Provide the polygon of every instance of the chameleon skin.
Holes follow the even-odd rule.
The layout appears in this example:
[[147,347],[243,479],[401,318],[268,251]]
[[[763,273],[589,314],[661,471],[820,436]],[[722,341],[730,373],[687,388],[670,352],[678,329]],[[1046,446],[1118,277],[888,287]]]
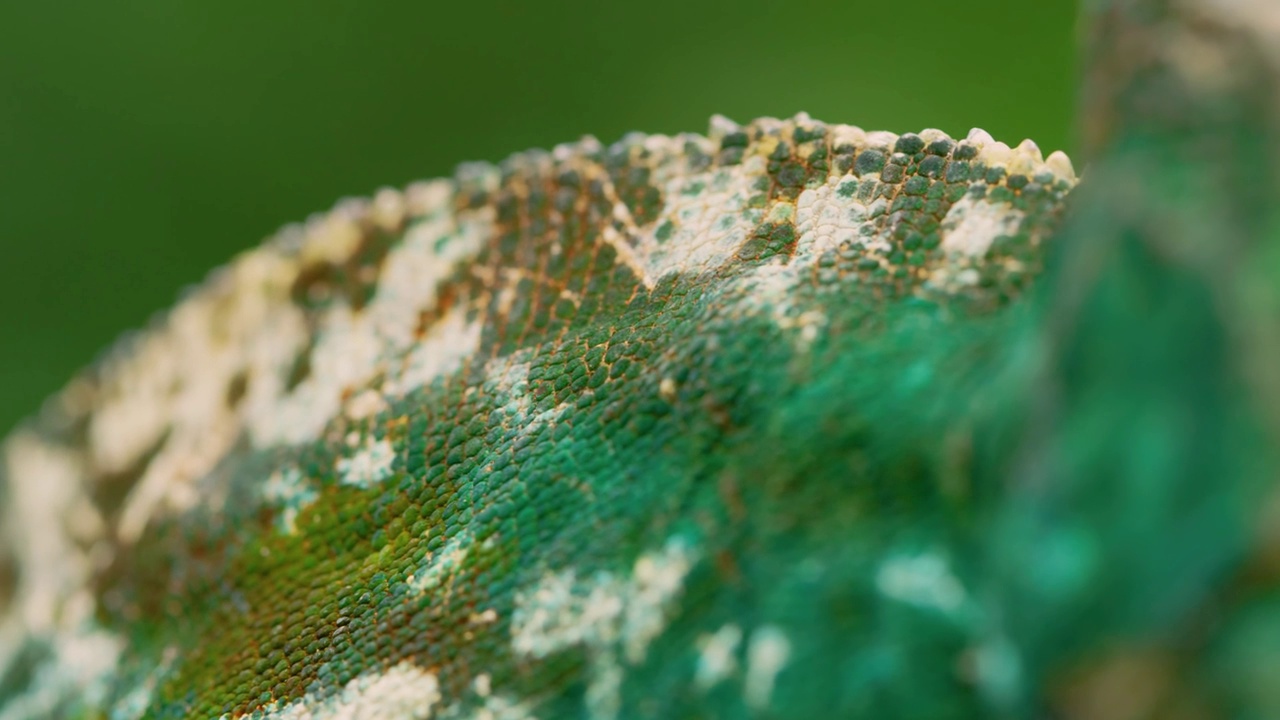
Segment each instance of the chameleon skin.
[[[607,148],[592,140],[460,170],[457,177],[345,204],[240,259],[65,391],[37,423],[7,444],[11,492],[35,476],[60,489],[79,566],[63,561],[59,597],[82,598],[18,642],[29,681],[14,688],[10,708],[129,717],[357,716],[664,717],[702,709],[736,715],[900,706],[959,718],[977,709],[981,696],[953,668],[966,649],[983,642],[982,622],[949,547],[970,521],[976,496],[965,477],[970,448],[968,408],[947,398],[982,384],[998,354],[1008,306],[1040,269],[1040,244],[1059,223],[1074,175],[1060,153],[1045,162],[1030,142],[1013,150],[978,131],[959,143],[936,131],[896,136],[798,118],[739,126],[717,118],[709,136],[630,136]],[[72,685],[41,677],[91,640],[100,662]],[[44,602],[34,566],[21,563],[15,614]],[[908,670],[931,692],[899,696],[878,674]],[[919,622],[937,628],[927,647],[902,655]],[[48,511],[12,520],[37,538]]]
[[5,447],[5,572],[11,579],[0,634],[0,717],[604,717],[1271,718],[1280,716],[1280,526],[1278,385],[1280,308],[1280,102],[1275,11],[1263,0],[1090,2],[1083,132],[1092,164],[1078,190],[1064,157],[996,144],[981,132],[957,143],[934,132],[896,136],[796,119],[735,125],[716,119],[707,138],[631,136],[606,148],[592,141],[461,169],[456,178],[344,205],[239,260],[61,394]]

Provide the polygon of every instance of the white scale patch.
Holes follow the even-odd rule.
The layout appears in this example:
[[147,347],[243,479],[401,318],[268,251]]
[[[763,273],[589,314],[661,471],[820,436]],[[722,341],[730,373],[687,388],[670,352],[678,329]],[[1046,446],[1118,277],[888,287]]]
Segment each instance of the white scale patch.
[[[336,696],[322,698],[307,696],[281,706],[276,701],[248,716],[250,720],[426,720],[431,717],[437,704],[442,700],[437,676],[405,661],[385,671],[361,675],[348,682]],[[230,720],[230,716],[224,714],[220,720]]]
[[902,602],[952,613],[962,607],[967,595],[961,583],[951,572],[946,560],[938,554],[928,552],[919,554],[894,556],[884,562],[876,574],[876,586],[881,593]]
[[[136,539],[156,512],[183,512],[200,502],[194,484],[211,470],[233,446],[244,427],[244,413],[274,404],[280,390],[279,381],[308,342],[302,311],[284,301],[294,266],[269,248],[254,251],[215,276],[206,286],[173,309],[162,330],[140,335],[133,353],[107,365],[111,381],[90,420],[90,455],[98,471],[124,470],[164,438],[123,506],[117,532],[127,542]],[[226,396],[236,376],[248,379],[240,411],[227,406]]]
[[296,445],[315,440],[341,410],[343,391],[359,386],[376,370],[382,349],[372,329],[369,317],[340,304],[325,315],[320,321],[317,341],[309,359],[310,373],[289,395],[275,398],[262,412],[250,415],[248,430],[255,446]]
[[95,603],[88,586],[92,565],[91,558],[79,548],[74,538],[92,539],[104,526],[85,498],[80,482],[81,471],[74,456],[46,445],[29,434],[16,434],[5,443],[3,456],[7,476],[23,480],[9,485],[6,507],[0,507],[3,520],[0,529],[5,544],[14,549],[20,572],[10,610],[0,620],[0,678],[20,659],[24,639],[35,638],[48,646],[50,655],[32,669],[32,681],[24,694],[11,697],[0,711],[0,720],[15,720],[34,717],[50,717],[67,697],[81,697],[100,705],[125,643],[124,639],[99,627],[94,618]]
[[[748,707],[758,711],[769,708],[778,677],[791,657],[791,643],[783,630],[776,625],[764,625],[752,631],[746,651],[746,668],[743,680],[744,699]],[[737,624],[726,624],[712,634],[700,637],[698,641],[699,654],[694,682],[699,689],[705,691],[734,676],[738,670],[738,652],[744,636],[742,629]]]
[[[505,415],[524,437],[539,431],[544,425],[553,424],[563,416],[571,406],[567,401],[535,413],[532,410],[532,403],[529,393],[528,375],[531,368],[529,363],[523,359],[527,354],[518,351],[514,356],[491,360],[486,366],[485,389],[495,395],[500,401],[497,411]],[[591,389],[585,389],[584,394],[593,393]]]
[[694,561],[694,553],[681,538],[671,538],[659,552],[643,554],[636,562],[630,578],[621,578],[609,572],[600,572],[588,578],[579,578],[572,569],[546,575],[534,588],[517,594],[511,628],[513,649],[520,655],[541,658],[570,647],[586,646],[590,659],[587,704],[593,718],[614,718],[619,712],[623,662],[636,663],[643,660],[648,645],[664,629],[666,615],[682,590],[684,580]]
[[[674,176],[663,189],[666,205],[654,227],[641,238],[639,253],[647,275],[655,281],[670,273],[698,274],[715,268],[731,259],[734,253],[750,236],[761,216],[761,210],[747,208],[747,201],[757,193],[751,186],[765,172],[766,158],[756,155],[744,160],[741,165],[688,176]],[[659,241],[657,232],[668,227],[671,236]]]
[[448,540],[439,550],[426,558],[423,565],[412,573],[406,582],[412,591],[420,594],[430,591],[457,572],[466,558],[474,539],[469,532],[463,531]]
[[382,394],[375,390],[368,389],[353,396],[345,405],[344,410],[346,417],[354,421],[358,421],[370,419],[387,410],[389,406]]
[[778,675],[783,669],[790,658],[791,644],[785,633],[777,626],[767,625],[757,629],[752,633],[747,652],[748,657],[745,684],[745,698],[749,707],[759,710],[765,709],[769,706]]
[[297,468],[289,467],[279,469],[272,473],[262,487],[263,498],[266,503],[279,507],[280,511],[276,519],[277,529],[288,536],[297,532],[296,521],[298,515],[319,496],[317,489],[311,486]]
[[797,234],[795,253],[789,262],[775,261],[759,265],[737,282],[742,298],[741,309],[747,312],[766,312],[779,327],[794,332],[798,346],[803,349],[813,342],[829,320],[820,310],[795,307],[793,299],[798,286],[812,281],[814,267],[825,252],[856,243],[871,250],[888,251],[889,245],[885,238],[866,234],[868,216],[872,210],[852,199],[838,197],[838,189],[842,183],[857,178],[852,175],[829,178],[825,184],[802,191],[794,203],[778,202],[772,206],[766,219],[771,222],[794,222]]
[[392,443],[385,439],[366,438],[363,444],[354,455],[339,459],[335,465],[342,484],[366,489],[375,485],[390,477],[396,456]]
[[[740,282],[746,310],[753,311],[766,307],[781,326],[798,329],[801,342],[811,342],[827,320],[821,313],[793,312],[789,299],[795,285],[811,275],[811,267],[824,251],[855,240],[888,248],[886,240],[861,236],[869,210],[854,200],[833,196],[842,178],[831,178],[825,185],[805,190],[795,203],[774,203],[765,217],[764,210],[748,207],[749,200],[760,193],[755,183],[767,174],[768,138],[738,165],[690,175],[673,171],[678,162],[659,164],[654,179],[665,179],[663,187],[666,202],[657,222],[640,238],[639,255],[647,275],[655,281],[671,273],[697,275],[731,262],[761,221],[795,220],[798,234],[797,255],[790,264],[769,263],[757,268]],[[646,148],[679,157],[687,137],[646,139]],[[890,146],[897,136],[887,133],[866,134],[855,128],[844,128],[845,134],[856,133],[857,138],[844,138],[866,146],[870,140]],[[732,122],[718,116],[712,120],[713,133],[722,135],[736,129]],[[659,240],[659,233],[667,234],[666,240]]]
[[993,203],[984,199],[976,199],[966,194],[950,208],[942,223],[942,249],[947,252],[977,258],[984,256],[997,237],[1014,233],[1025,216],[1022,212],[1013,209],[1005,203]]
[[295,445],[314,440],[339,413],[345,391],[363,387],[382,371],[387,375],[382,391],[389,396],[402,396],[456,369],[463,360],[476,352],[480,338],[479,323],[466,323],[464,307],[454,308],[429,329],[427,337],[420,340],[415,335],[421,313],[433,308],[437,289],[458,266],[474,258],[492,232],[492,208],[474,211],[455,219],[442,207],[436,214],[424,219],[408,231],[401,244],[388,253],[373,301],[358,313],[340,303],[324,316],[311,358],[311,372],[290,395],[278,399],[271,412],[256,415],[250,429],[256,446]]
[[797,242],[797,256],[817,260],[826,252],[857,243],[873,251],[888,252],[891,246],[886,238],[866,234],[866,226],[871,209],[853,197],[840,197],[839,190],[843,184],[857,180],[856,176],[851,174],[841,177],[832,177],[824,184],[803,190],[795,201]]
[[465,308],[455,307],[430,328],[426,337],[414,345],[403,362],[401,371],[386,382],[385,389],[389,394],[401,396],[427,385],[437,378],[446,376],[459,368],[465,360],[477,352],[481,338],[482,329],[480,321],[467,322]]
[[528,394],[529,388],[528,378],[531,367],[528,362],[520,359],[525,353],[518,351],[515,355],[490,361],[486,366],[486,389],[502,399],[502,404],[496,409],[516,422],[522,422],[528,418],[531,407],[531,400]]
[[698,641],[699,655],[695,679],[695,683],[701,690],[707,690],[718,683],[731,677],[737,668],[737,652],[743,637],[742,629],[737,624],[725,624],[713,634],[701,636]]

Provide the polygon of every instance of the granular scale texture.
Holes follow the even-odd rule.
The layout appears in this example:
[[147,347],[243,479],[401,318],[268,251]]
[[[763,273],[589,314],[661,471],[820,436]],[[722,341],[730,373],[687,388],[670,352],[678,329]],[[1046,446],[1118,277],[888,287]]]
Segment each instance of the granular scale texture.
[[1061,152],[1044,159],[1030,141],[1011,149],[978,130],[957,141],[936,130],[898,136],[798,117],[738,125],[716,117],[707,136],[628,136],[609,146],[591,140],[460,168],[455,176],[343,203],[240,257],[72,383],[4,447],[6,553],[16,581],[1,610],[1,717],[258,718],[810,717],[833,708],[959,719],[977,712],[994,677],[971,661],[992,639],[962,548],[992,489],[972,484],[985,385],[998,381],[1017,300],[1035,279],[1076,177]]

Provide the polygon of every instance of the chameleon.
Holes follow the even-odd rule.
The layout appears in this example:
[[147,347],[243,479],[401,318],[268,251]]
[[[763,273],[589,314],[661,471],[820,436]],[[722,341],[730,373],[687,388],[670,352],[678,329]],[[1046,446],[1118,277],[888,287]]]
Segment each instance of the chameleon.
[[958,140],[938,130],[898,134],[796,117],[736,123],[717,115],[705,135],[629,135],[609,145],[590,139],[460,167],[454,176],[342,202],[241,255],[74,379],[2,445],[0,474],[0,720],[20,718],[476,718],[1162,718],[1280,718],[1280,213],[1280,13],[1264,0],[1122,0],[1087,3],[1080,133],[1088,168],[1079,182],[1066,154],[999,142],[979,129]]

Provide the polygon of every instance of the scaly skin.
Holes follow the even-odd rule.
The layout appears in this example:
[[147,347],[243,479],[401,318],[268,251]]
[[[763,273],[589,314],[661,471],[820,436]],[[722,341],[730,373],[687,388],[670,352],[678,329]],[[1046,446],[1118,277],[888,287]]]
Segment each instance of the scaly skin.
[[[958,143],[933,130],[899,136],[795,118],[738,125],[715,118],[708,136],[629,136],[607,148],[590,139],[341,206],[241,257],[77,380],[3,446],[0,610],[0,717],[204,718],[915,717],[1275,717],[1280,539],[1267,535],[1275,493],[1277,268],[1274,65],[1252,49],[1268,29],[1205,4],[1133,0],[1100,10],[1086,134],[1097,160],[1079,191],[1066,156],[997,143],[978,130]],[[1232,11],[1255,21],[1269,10],[1240,1]],[[1212,74],[1222,67],[1254,70],[1236,83]]]

